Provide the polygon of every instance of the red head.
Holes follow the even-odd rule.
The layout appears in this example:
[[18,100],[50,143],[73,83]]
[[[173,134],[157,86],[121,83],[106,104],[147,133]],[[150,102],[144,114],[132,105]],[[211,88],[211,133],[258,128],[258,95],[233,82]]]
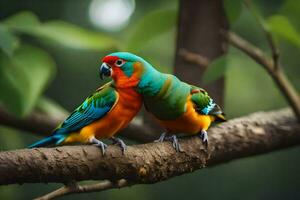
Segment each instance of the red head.
[[[125,88],[130,87],[136,87],[139,82],[143,65],[142,62],[137,59],[133,59],[136,57],[130,56],[134,54],[132,54],[120,52],[121,53],[116,53],[105,56],[102,60],[102,64],[100,68],[100,73],[101,79],[103,75],[107,76],[111,76],[114,81],[115,82],[117,87],[121,87]],[[138,58],[140,57],[135,56]]]

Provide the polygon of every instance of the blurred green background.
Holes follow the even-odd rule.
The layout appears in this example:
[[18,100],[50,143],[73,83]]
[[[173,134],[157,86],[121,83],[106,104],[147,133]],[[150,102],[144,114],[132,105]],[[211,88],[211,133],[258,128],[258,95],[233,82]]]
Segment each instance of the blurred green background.
[[[171,72],[175,52],[176,20],[178,9],[178,1],[174,0],[159,1],[135,0],[64,0],[60,1],[46,0],[0,0],[0,103],[16,116],[25,117],[35,108],[49,111],[54,109],[57,114],[65,112],[63,108],[70,111],[102,83],[98,76],[98,67],[103,56],[113,51],[129,51],[137,53],[152,63],[163,72]],[[297,147],[264,155],[239,160],[177,177],[170,180],[152,185],[143,185],[97,193],[67,196],[61,199],[109,199],[113,200],[126,199],[261,199],[300,199],[300,148]],[[251,13],[239,0],[223,0],[230,23],[231,29],[267,52],[269,51],[263,32],[253,16],[253,12],[260,16],[265,24],[273,33],[280,48],[281,60],[288,77],[296,88],[300,90],[300,49],[300,2],[295,0],[267,0],[253,1],[253,9]],[[270,78],[260,66],[234,48],[230,48],[226,60],[225,70],[226,81],[225,112],[231,118],[262,110],[270,110],[287,106],[280,93]],[[0,199],[31,199],[57,188],[61,184],[27,184],[21,185],[0,186]],[[6,127],[0,126],[0,151],[23,148],[40,137],[36,135],[25,133]]]

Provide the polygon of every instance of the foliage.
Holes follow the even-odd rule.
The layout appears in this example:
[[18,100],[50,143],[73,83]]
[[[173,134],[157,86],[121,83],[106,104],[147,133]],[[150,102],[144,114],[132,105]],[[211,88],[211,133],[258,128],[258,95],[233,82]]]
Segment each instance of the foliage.
[[1,25],[0,26],[0,47],[4,53],[5,53],[9,56],[12,56],[13,53],[16,48],[18,48],[19,44],[19,41],[17,37],[16,37],[12,34],[9,31],[5,26]]
[[24,11],[8,18],[0,23],[0,45],[2,52],[0,52],[0,89],[5,95],[0,95],[0,102],[10,111],[19,116],[24,116],[30,113],[48,83],[53,79],[55,72],[55,63],[51,56],[46,52],[38,47],[20,42],[21,39],[20,34],[25,34],[47,42],[52,45],[59,45],[70,48],[85,50],[99,50],[116,48],[116,40],[109,36],[99,33],[87,30],[69,23],[61,21],[40,22],[37,16],[30,12]]
[[[278,39],[284,39],[297,46],[300,47],[300,35],[293,24],[289,20],[288,18],[282,15],[275,14],[269,17],[265,20],[261,11],[256,4],[252,4],[246,0],[247,3],[243,4],[251,13],[253,17],[256,21],[258,27],[263,25],[263,28],[271,33],[276,35]],[[226,72],[226,68],[228,68],[223,57],[222,57],[211,63],[204,75],[204,82],[207,83],[217,79]],[[238,20],[241,12],[243,8],[242,4],[240,0],[235,1],[225,0],[224,3],[224,7],[229,21],[232,27]],[[298,6],[298,4],[293,1],[286,1],[279,10],[279,12],[283,12],[287,14],[286,10],[293,8],[291,5]],[[237,59],[239,58],[234,58],[235,54],[228,54],[227,58]],[[297,9],[292,9],[296,14]],[[220,69],[223,67],[225,69]]]
[[274,15],[270,17],[269,17],[267,21],[271,31],[276,34],[279,38],[281,38],[285,39],[292,44],[296,45],[299,49],[300,47],[300,35],[299,33],[293,25],[292,25],[287,17],[280,15]]
[[53,76],[55,71],[54,62],[50,56],[44,51],[36,47],[24,44],[16,50],[12,57],[8,57],[4,55],[1,56],[0,90],[7,95],[1,95],[0,99],[6,106],[9,110],[15,113],[20,116],[27,114],[31,111],[46,85]]
[[240,16],[242,11],[242,1],[240,0],[224,0],[224,7],[226,14],[226,15],[228,19],[231,23],[235,22]]
[[[133,29],[132,33],[130,34],[129,39],[125,48],[127,51],[136,52],[140,51],[145,45],[153,39],[161,35],[166,32],[175,27],[176,21],[176,17],[177,13],[176,10],[166,9],[162,9],[160,10],[156,10],[149,13],[144,16],[140,19],[132,29]],[[155,26],[152,25],[155,24]]]
[[208,83],[217,79],[223,76],[225,72],[227,67],[227,63],[228,57],[227,55],[224,55],[214,60],[209,66],[206,70],[206,71],[203,76],[202,80],[203,84],[208,84]]

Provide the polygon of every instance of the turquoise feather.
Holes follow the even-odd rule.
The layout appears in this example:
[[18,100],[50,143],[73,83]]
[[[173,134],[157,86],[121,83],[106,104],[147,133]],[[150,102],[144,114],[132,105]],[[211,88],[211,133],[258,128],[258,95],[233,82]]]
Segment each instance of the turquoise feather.
[[[188,84],[179,80],[176,76],[169,74],[162,73],[158,71],[149,63],[142,58],[133,54],[125,52],[118,52],[110,54],[112,56],[116,56],[125,60],[131,64],[134,62],[138,62],[142,63],[144,69],[139,82],[137,89],[144,97],[144,104],[147,110],[159,119],[164,120],[172,120],[177,118],[181,116],[186,110],[186,103],[187,99],[191,94],[191,99],[195,105],[196,111],[201,114],[208,115],[215,115],[217,116],[223,113],[218,105],[209,96],[207,92],[201,88]],[[194,93],[195,90],[200,92]]]

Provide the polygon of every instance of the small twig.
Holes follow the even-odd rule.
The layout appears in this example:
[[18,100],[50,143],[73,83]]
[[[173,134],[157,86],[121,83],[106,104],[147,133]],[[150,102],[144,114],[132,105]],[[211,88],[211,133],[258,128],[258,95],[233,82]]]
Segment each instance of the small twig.
[[114,182],[106,180],[99,183],[86,185],[79,185],[77,184],[67,185],[56,190],[40,197],[39,197],[34,200],[49,200],[57,198],[62,196],[69,195],[74,193],[78,193],[97,192],[115,188],[120,188],[130,186],[129,182],[124,179],[122,179],[115,182]]
[[245,0],[244,3],[249,10],[251,12],[262,29],[265,35],[267,41],[272,53],[273,62],[273,66],[274,70],[278,70],[279,66],[279,49],[276,44],[276,43],[272,34],[269,30],[268,28],[265,24],[260,16],[254,11],[253,11],[252,7],[251,2],[250,0]]
[[189,51],[185,49],[180,49],[179,51],[179,55],[183,57],[185,61],[198,65],[202,66],[203,67],[207,67],[209,65],[210,61],[208,58],[202,55],[195,53]]
[[239,49],[246,54],[252,58],[263,67],[264,67],[271,76],[276,84],[284,95],[284,96],[291,106],[294,112],[298,119],[299,122],[300,120],[300,97],[298,93],[289,81],[282,70],[281,71],[282,67],[274,68],[273,61],[263,53],[263,51],[257,47],[253,45],[244,39],[234,33],[227,31],[221,31],[221,32],[231,45],[232,45]]
[[270,32],[266,32],[267,39],[272,52],[273,64],[273,66],[274,70],[278,70],[279,66],[280,66],[279,63],[279,49],[276,44],[274,40],[273,36]]

